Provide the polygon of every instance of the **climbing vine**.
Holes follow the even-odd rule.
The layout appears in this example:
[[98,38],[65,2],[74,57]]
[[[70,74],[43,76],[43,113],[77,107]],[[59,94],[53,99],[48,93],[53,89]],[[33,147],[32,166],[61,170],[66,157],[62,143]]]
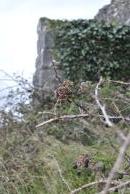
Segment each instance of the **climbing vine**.
[[57,25],[55,32],[55,45],[59,62],[64,73],[66,78],[74,81],[83,80],[97,80],[100,75],[114,79],[128,79],[130,76],[130,26],[115,26],[111,24],[100,23],[94,20],[73,20],[69,21],[60,22],[60,25]]

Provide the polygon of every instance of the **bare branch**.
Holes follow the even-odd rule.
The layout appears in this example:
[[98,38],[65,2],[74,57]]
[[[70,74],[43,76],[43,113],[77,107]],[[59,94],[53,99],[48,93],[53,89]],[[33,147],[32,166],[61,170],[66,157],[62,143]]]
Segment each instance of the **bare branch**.
[[61,169],[58,162],[54,156],[55,155],[51,155],[55,161],[56,163],[59,174],[60,177],[62,181],[66,186],[68,189],[70,193],[71,189],[68,183],[65,179],[62,174],[62,170]]
[[[54,118],[48,120],[41,123],[36,126],[36,128],[38,128],[44,125],[49,124],[53,122],[55,122],[61,120],[63,121],[68,120],[79,118],[84,118],[90,116],[88,114],[84,114],[74,115],[67,115],[56,117],[55,115],[57,114],[53,113],[50,112],[46,114],[51,114],[55,116]],[[120,117],[108,116],[109,119],[122,119],[122,117]],[[130,121],[130,118],[125,118],[126,121]],[[105,118],[105,116],[101,115],[98,117]],[[44,115],[44,112],[43,113]]]
[[86,114],[80,114],[78,115],[65,115],[57,117],[55,117],[46,121],[43,122],[37,125],[36,128],[38,128],[44,125],[49,124],[53,122],[59,121],[62,120],[64,121],[74,119],[87,117],[90,115]]
[[108,80],[111,82],[124,85],[130,85],[130,82],[117,81],[113,80]]
[[119,169],[123,160],[124,160],[125,154],[126,151],[130,143],[130,132],[126,138],[124,143],[120,149],[120,151],[116,161],[109,175],[108,180],[104,189],[101,193],[102,194],[107,194],[112,180],[113,179],[115,174]]
[[[99,184],[104,184],[108,181],[106,180],[101,180],[93,182],[92,182],[84,185],[70,192],[72,193],[69,194],[76,194],[80,192],[81,190],[86,189],[90,187],[92,187]],[[112,185],[116,185],[120,182],[114,180],[114,181],[111,182]]]
[[110,127],[112,127],[114,124],[110,121],[109,117],[106,112],[105,105],[102,105],[100,102],[98,93],[99,87],[101,84],[103,80],[102,77],[101,77],[95,89],[95,99],[98,106],[101,110],[103,114],[105,121],[106,124]]
[[[124,121],[130,122],[130,117],[126,117],[118,116],[113,116],[107,115],[109,119],[122,120],[126,120]],[[104,115],[99,115],[99,117],[104,118]]]
[[[118,189],[121,189],[129,185],[130,185],[130,181],[125,181],[127,182],[122,182],[118,185],[110,188],[109,187],[108,192],[113,192]],[[102,192],[101,192],[97,194],[102,194]]]
[[56,114],[52,112],[46,111],[42,111],[44,112],[38,112],[39,115],[44,115],[44,114],[56,116]]

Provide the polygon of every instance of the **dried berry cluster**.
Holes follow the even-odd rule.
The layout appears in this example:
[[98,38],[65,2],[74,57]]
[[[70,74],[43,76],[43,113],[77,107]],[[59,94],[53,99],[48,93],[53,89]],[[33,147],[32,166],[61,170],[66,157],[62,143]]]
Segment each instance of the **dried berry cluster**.
[[92,159],[88,154],[83,154],[79,156],[74,162],[73,168],[78,170],[78,174],[80,172],[79,170],[87,168],[88,169],[92,172],[94,172],[96,174],[101,173],[101,175],[105,175],[106,168],[105,167],[104,163],[101,161],[97,161],[97,162]]
[[65,101],[69,101],[72,95],[72,92],[73,82],[72,82],[69,80],[65,80],[56,90],[55,92],[57,100],[58,101],[62,102]]
[[79,168],[85,168],[83,167],[87,168],[89,164],[90,160],[90,156],[89,158],[88,154],[82,154],[82,156],[81,154],[75,162],[74,161],[74,166],[72,166],[76,169]]

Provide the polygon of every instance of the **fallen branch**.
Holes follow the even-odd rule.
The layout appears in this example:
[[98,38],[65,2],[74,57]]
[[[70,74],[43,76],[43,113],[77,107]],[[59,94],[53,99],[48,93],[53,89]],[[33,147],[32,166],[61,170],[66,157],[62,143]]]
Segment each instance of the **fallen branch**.
[[105,105],[102,105],[100,102],[98,93],[99,87],[101,84],[103,80],[102,77],[101,77],[95,89],[95,99],[98,106],[101,110],[105,120],[105,123],[110,127],[112,127],[114,124],[110,121],[109,117],[106,112]]
[[[69,120],[79,118],[84,118],[90,116],[88,114],[84,114],[74,115],[67,115],[56,117],[54,113],[46,112],[48,113],[42,113],[45,114],[51,114],[55,116],[55,117],[41,123],[36,126],[36,128],[38,128],[44,125],[49,124],[53,122],[60,121],[61,120],[66,121],[64,120]],[[107,115],[109,119],[113,119],[120,120],[123,118],[119,116],[120,117],[116,116],[118,117],[112,116]],[[124,118],[126,121],[130,122],[130,118],[128,117]],[[105,116],[103,115],[99,115],[100,118],[105,118]]]
[[[130,181],[125,181],[127,182],[123,182],[116,186],[112,187],[108,189],[108,192],[113,192],[118,189],[121,189],[129,185],[130,185]],[[99,193],[97,194],[104,194],[101,192]]]
[[38,128],[47,124],[51,124],[50,123],[62,120],[64,121],[74,119],[87,117],[90,115],[86,114],[80,114],[78,115],[67,115],[59,116],[58,118],[58,116],[43,122],[37,125],[36,124],[36,128]]
[[[109,119],[114,120],[124,120],[128,122],[130,122],[130,117],[126,117],[118,116],[113,116],[107,115]],[[99,117],[104,118],[104,116],[103,115],[99,115]]]
[[[129,165],[125,167],[125,171],[126,170],[130,167],[130,157],[126,152],[125,154],[125,158],[124,158],[128,164]],[[114,150],[116,154],[119,150],[118,149],[113,143],[110,138],[111,137],[107,137],[109,141],[111,147],[114,149]]]
[[[76,194],[80,192],[81,190],[86,189],[93,186],[100,184],[104,184],[108,181],[106,180],[100,180],[98,181],[92,182],[84,185],[70,192],[72,193],[69,194]],[[113,180],[115,181],[111,181],[111,184],[114,185],[116,185],[120,182]]]
[[113,80],[108,80],[111,82],[124,85],[130,85],[130,82],[117,81]]
[[115,175],[115,174],[119,169],[121,165],[123,160],[124,160],[125,154],[126,151],[130,143],[130,133],[129,133],[124,142],[121,148],[120,147],[120,151],[116,161],[109,175],[106,185],[104,189],[101,193],[102,194],[107,194],[110,187],[111,182]]

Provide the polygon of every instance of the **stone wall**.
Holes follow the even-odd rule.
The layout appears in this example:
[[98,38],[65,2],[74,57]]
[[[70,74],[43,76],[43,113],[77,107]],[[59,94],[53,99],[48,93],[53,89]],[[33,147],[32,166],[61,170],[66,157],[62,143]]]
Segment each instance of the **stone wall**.
[[123,24],[130,25],[130,0],[112,0],[110,4],[105,6],[101,9],[100,9],[98,13],[95,17],[95,19],[100,20],[98,21],[102,21],[102,20],[109,23],[111,22],[117,24]]
[[45,101],[50,95],[50,94],[54,95],[54,91],[58,84],[59,84],[59,80],[58,80],[55,72],[56,70],[58,74],[60,77],[61,73],[58,67],[58,64],[55,63],[55,67],[53,62],[52,64],[53,57],[54,41],[54,34],[53,29],[50,28],[50,22],[52,21],[46,18],[41,18],[38,23],[37,30],[38,37],[37,46],[37,52],[36,65],[36,69],[35,73],[33,77],[33,83],[35,90],[33,99],[33,103],[37,106],[39,104],[44,103],[44,99]]
[[[54,91],[58,84],[59,84],[59,80],[57,78],[55,71],[56,68],[56,70],[60,78],[61,76],[62,78],[62,73],[59,69],[59,65],[55,64],[55,69],[52,63],[53,57],[53,52],[55,44],[54,43],[54,31],[55,25],[52,29],[51,26],[50,28],[52,20],[55,24],[56,21],[45,18],[41,18],[39,21],[37,29],[38,36],[37,47],[37,48],[36,70],[33,79],[33,84],[35,88],[34,97],[33,96],[33,101],[35,105],[41,105],[50,95],[51,93],[54,97]],[[112,0],[110,4],[105,6],[101,9],[99,11],[95,18],[96,19],[100,21],[104,20],[106,22],[112,22],[116,24],[125,24],[130,25],[130,0]]]

